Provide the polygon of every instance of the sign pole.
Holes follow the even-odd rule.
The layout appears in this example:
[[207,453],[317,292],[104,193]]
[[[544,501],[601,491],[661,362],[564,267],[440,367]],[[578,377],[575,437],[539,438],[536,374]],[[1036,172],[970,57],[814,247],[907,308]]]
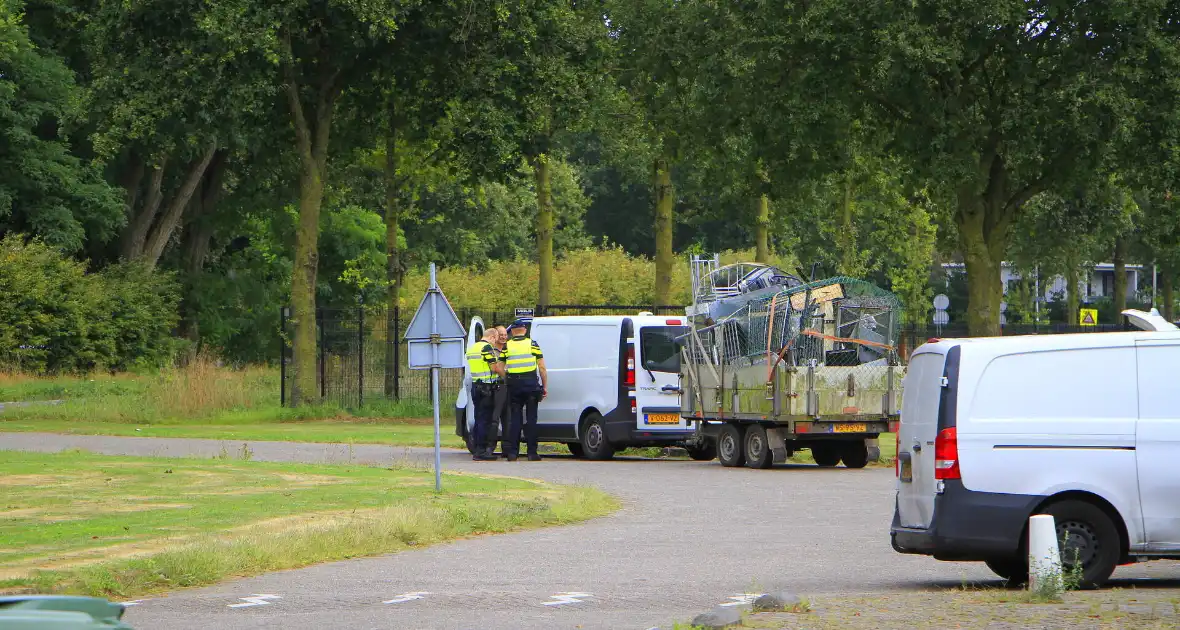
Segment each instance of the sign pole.
[[[440,339],[437,312],[437,301],[431,301],[432,360],[431,371],[434,433],[434,450],[435,486],[436,492],[441,492],[441,447],[440,424],[439,395],[439,379],[438,372],[440,363],[439,350]],[[438,291],[435,264],[430,263],[430,291]]]

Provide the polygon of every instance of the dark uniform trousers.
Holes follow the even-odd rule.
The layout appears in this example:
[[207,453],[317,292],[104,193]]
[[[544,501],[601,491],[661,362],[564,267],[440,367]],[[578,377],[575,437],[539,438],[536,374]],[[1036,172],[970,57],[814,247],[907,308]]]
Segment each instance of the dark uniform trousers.
[[538,440],[537,423],[538,405],[542,396],[542,390],[536,371],[515,375],[510,374],[507,380],[510,418],[508,430],[504,437],[504,455],[511,457],[519,456],[522,425],[529,455],[537,455]]
[[495,424],[495,401],[501,385],[497,383],[472,383],[472,401],[474,405],[474,424],[472,434],[472,442],[476,455],[484,454],[489,456],[494,450],[497,434],[497,428]]

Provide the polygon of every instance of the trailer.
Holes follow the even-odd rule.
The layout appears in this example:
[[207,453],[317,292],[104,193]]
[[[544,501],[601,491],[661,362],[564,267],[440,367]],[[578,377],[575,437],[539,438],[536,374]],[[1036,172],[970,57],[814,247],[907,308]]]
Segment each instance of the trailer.
[[808,449],[819,466],[861,468],[879,455],[875,440],[894,426],[899,417],[902,378],[905,370],[898,348],[901,306],[896,296],[865,281],[844,277],[807,282],[772,266],[747,263],[720,266],[717,258],[692,257],[693,305],[687,309],[689,332],[678,339],[681,349],[681,414],[696,427],[690,446],[715,451],[722,466],[763,469],[788,460],[794,452]]

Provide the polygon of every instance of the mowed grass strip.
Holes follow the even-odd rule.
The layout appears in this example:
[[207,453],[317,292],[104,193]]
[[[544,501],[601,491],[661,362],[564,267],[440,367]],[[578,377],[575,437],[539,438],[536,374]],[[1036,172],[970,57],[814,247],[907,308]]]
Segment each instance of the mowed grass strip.
[[387,553],[464,536],[575,522],[609,513],[619,506],[613,498],[591,488],[557,486],[517,479],[447,474],[443,493],[434,493],[432,472],[424,469],[282,464],[242,461],[108,457],[78,451],[52,454],[5,452],[0,469],[0,589],[123,597],[213,583],[226,578],[297,567],[318,562]]

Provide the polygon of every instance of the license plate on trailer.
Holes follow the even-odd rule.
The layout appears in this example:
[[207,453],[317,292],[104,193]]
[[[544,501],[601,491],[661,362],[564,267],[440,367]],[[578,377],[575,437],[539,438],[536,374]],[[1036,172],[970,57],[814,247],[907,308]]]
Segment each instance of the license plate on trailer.
[[867,432],[867,423],[836,423],[832,425],[832,433],[862,433]]
[[678,414],[670,413],[654,413],[652,414],[645,414],[646,422],[648,424],[680,424],[680,417]]

